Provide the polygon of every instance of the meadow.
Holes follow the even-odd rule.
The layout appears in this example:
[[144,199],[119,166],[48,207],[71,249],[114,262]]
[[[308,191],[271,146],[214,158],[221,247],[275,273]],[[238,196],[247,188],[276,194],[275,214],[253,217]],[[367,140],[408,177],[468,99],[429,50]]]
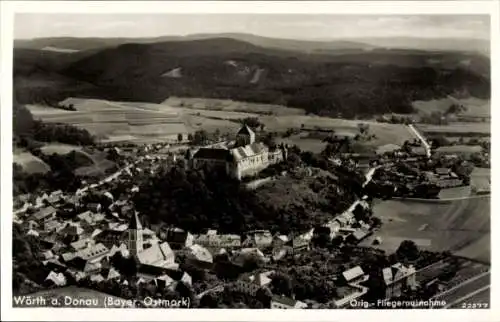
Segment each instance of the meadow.
[[28,152],[24,151],[14,151],[13,156],[13,162],[16,163],[22,167],[24,171],[30,174],[39,173],[46,173],[50,171],[50,167],[44,161]]

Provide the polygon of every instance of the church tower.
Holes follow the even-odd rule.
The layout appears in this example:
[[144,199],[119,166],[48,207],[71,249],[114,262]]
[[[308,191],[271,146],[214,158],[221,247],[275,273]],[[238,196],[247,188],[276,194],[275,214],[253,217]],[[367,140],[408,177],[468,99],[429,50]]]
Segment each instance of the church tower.
[[135,211],[131,218],[128,229],[128,248],[131,256],[135,256],[143,250],[143,236],[142,231],[143,229],[136,212]]
[[243,126],[238,132],[236,136],[236,145],[239,146],[243,146],[247,145],[252,144],[255,142],[255,134],[247,125],[243,125]]

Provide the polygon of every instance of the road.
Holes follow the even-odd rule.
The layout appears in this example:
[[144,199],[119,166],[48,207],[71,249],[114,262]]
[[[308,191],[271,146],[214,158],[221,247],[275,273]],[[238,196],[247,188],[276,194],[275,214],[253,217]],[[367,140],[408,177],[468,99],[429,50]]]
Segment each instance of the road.
[[491,279],[489,271],[475,276],[475,277],[468,279],[460,284],[449,289],[433,297],[433,300],[444,300],[446,304],[445,308],[455,307],[459,306],[463,303],[468,303],[471,301],[469,299],[480,294],[484,293],[489,288]]
[[427,157],[430,157],[431,155],[431,147],[427,141],[426,140],[412,124],[409,124],[408,127],[412,133],[414,133],[421,142],[424,147],[426,151]]

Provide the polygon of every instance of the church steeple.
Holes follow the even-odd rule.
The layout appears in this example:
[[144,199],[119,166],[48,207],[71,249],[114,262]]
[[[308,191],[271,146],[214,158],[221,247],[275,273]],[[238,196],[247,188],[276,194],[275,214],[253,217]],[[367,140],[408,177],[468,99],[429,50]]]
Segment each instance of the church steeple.
[[128,230],[128,248],[131,255],[134,256],[141,252],[143,249],[143,236],[142,232],[143,228],[139,220],[137,211],[136,213],[135,211],[130,220]]

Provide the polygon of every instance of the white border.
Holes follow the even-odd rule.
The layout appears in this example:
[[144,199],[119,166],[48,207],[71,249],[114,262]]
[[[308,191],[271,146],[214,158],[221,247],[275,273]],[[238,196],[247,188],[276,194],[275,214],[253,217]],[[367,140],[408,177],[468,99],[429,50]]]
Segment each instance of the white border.
[[[207,321],[266,320],[295,321],[364,320],[382,319],[386,321],[419,321],[433,319],[444,321],[485,321],[500,320],[500,310],[494,308],[489,310],[407,310],[363,311],[362,316],[355,310],[253,310],[201,310],[109,309],[30,309],[13,309],[11,300],[12,250],[12,179],[12,123],[12,65],[13,15],[20,12],[41,13],[236,13],[250,13],[273,14],[280,13],[315,14],[491,14],[491,31],[492,89],[499,89],[500,42],[498,30],[500,9],[498,0],[485,1],[353,1],[336,2],[324,1],[306,2],[250,1],[246,2],[238,1],[169,2],[113,1],[108,2],[66,1],[0,1],[1,25],[1,121],[1,187],[1,277],[1,308],[2,320],[17,321],[65,321],[72,320],[76,321],[109,320],[138,321],[142,320],[157,321],[163,320],[182,321],[194,320]],[[492,276],[492,291],[491,306],[500,302],[498,291],[499,279],[496,273],[499,269],[494,269]],[[495,197],[497,189],[493,189],[491,216],[491,227],[498,226],[499,222],[495,215],[498,208]],[[500,237],[492,233],[492,267],[496,268],[498,243]],[[496,120],[500,101],[496,92],[492,90],[492,119]],[[493,166],[492,169],[492,185],[496,187],[499,179]],[[499,153],[492,148],[492,163],[498,164]],[[498,132],[492,124],[492,140],[495,144]]]

